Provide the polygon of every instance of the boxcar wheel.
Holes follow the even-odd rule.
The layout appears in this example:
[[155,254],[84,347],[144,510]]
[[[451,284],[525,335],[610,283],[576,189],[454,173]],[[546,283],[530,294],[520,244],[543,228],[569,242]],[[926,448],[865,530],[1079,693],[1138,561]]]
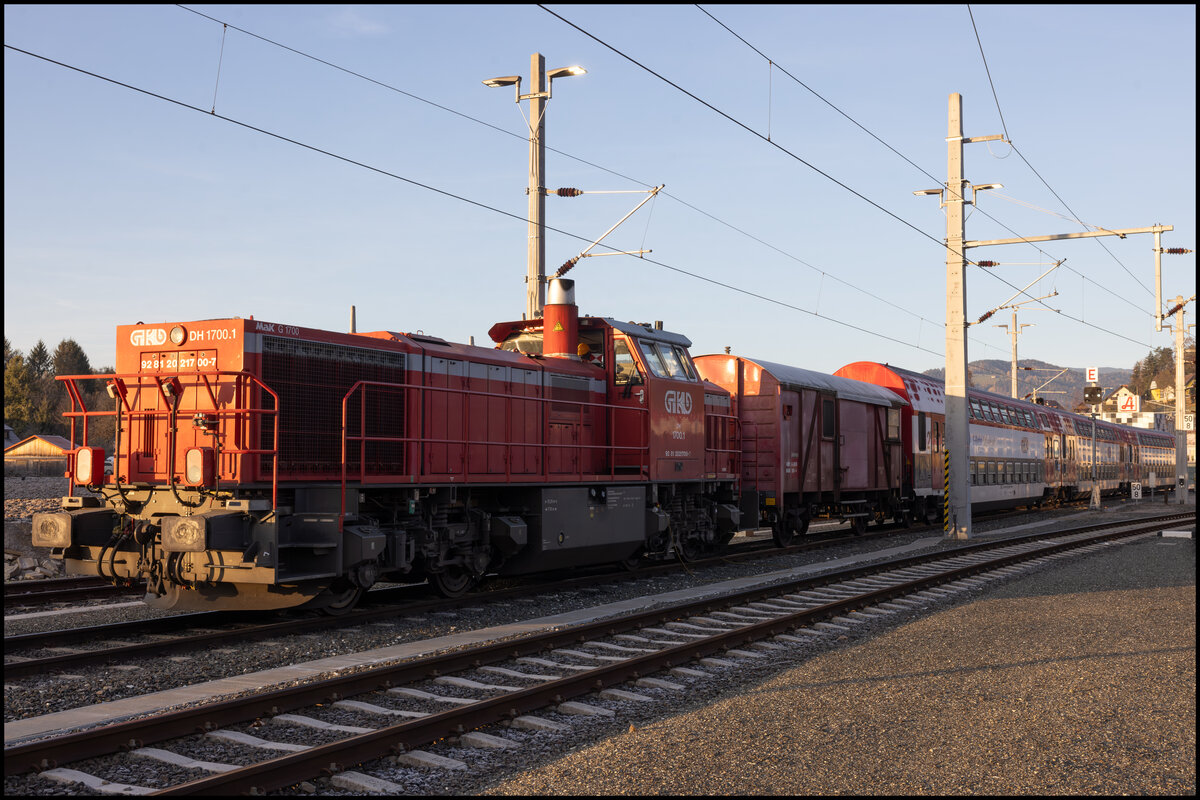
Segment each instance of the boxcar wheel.
[[793,542],[795,538],[796,530],[790,519],[785,514],[784,518],[776,522],[772,527],[772,538],[775,545],[782,548],[790,546]]
[[866,516],[853,517],[851,521],[852,526],[852,530],[855,535],[861,535],[866,532],[868,524],[868,517]]

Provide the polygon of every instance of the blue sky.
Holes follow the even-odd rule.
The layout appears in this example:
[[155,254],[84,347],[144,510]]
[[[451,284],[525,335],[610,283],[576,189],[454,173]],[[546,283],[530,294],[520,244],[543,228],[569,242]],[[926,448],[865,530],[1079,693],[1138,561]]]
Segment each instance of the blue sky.
[[[74,337],[98,367],[113,363],[116,325],[240,316],[345,331],[354,304],[360,330],[418,331],[482,345],[493,322],[521,317],[525,302],[527,145],[523,112],[511,89],[482,86],[489,77],[529,73],[530,54],[542,52],[548,68],[582,64],[589,74],[556,81],[547,112],[547,186],[595,190],[666,189],[604,241],[614,249],[652,249],[646,260],[625,256],[583,259],[572,273],[582,313],[663,324],[693,339],[693,353],[732,352],[828,372],[855,360],[880,360],[918,370],[944,366],[945,219],[936,199],[912,195],[946,181],[947,96],[961,93],[966,136],[1004,134],[1012,141],[966,144],[965,177],[974,184],[1003,183],[967,212],[967,239],[980,240],[1083,231],[1079,221],[1111,230],[1173,224],[1162,245],[1196,248],[1195,5],[971,6],[992,83],[966,5],[808,6],[547,6],[595,39],[536,6],[188,6],[221,22],[175,6],[5,6],[5,335],[17,349]],[[1064,264],[1013,302],[1059,294],[1020,306],[1020,356],[1071,366],[1127,367],[1173,338],[1155,331],[1152,235],[972,249],[969,258],[1002,261],[1000,269],[967,269],[969,319],[1000,305],[1062,258]],[[632,193],[547,199],[547,262],[550,273],[601,234],[640,200]],[[15,52],[15,47],[203,109],[241,122],[407,179],[400,180],[203,113]],[[970,329],[970,360],[1010,357],[1007,309]],[[1195,255],[1163,257],[1164,296],[1195,294]],[[383,83],[383,87],[231,28],[222,22]],[[734,122],[606,47],[598,39],[702,99]]]

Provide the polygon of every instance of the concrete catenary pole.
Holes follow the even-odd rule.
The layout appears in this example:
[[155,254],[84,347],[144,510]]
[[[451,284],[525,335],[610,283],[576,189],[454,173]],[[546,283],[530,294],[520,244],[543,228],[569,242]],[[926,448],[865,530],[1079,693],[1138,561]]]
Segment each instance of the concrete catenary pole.
[[1184,306],[1184,299],[1180,294],[1176,299],[1177,306],[1175,324],[1175,414],[1176,504],[1184,504],[1188,501],[1187,480],[1187,435],[1184,425],[1184,417],[1186,413],[1184,374],[1184,339],[1186,330]]
[[535,53],[531,55],[530,78],[530,152],[528,198],[529,223],[527,269],[527,302],[526,319],[533,319],[542,317],[545,300],[545,250],[544,227],[545,197],[543,182],[545,162],[545,132],[544,115],[547,99],[543,94],[546,90],[545,63],[543,54]]
[[946,356],[945,379],[946,445],[949,455],[948,516],[944,525],[947,538],[968,539],[971,534],[969,486],[969,449],[970,443],[967,389],[967,363],[965,265],[963,209],[966,183],[963,177],[963,145],[962,96],[953,92],[949,97],[947,144],[946,223]]

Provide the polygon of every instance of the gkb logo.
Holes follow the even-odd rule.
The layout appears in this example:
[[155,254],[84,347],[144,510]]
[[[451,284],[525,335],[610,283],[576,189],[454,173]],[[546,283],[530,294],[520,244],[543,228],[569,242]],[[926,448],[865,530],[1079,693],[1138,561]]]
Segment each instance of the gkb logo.
[[664,401],[666,410],[670,413],[675,413],[687,415],[692,411],[692,399],[690,394],[684,391],[678,390],[670,390],[665,393]]
[[160,346],[166,343],[167,337],[166,330],[159,328],[152,328],[150,329],[135,330],[131,332],[130,337],[131,344],[135,346]]

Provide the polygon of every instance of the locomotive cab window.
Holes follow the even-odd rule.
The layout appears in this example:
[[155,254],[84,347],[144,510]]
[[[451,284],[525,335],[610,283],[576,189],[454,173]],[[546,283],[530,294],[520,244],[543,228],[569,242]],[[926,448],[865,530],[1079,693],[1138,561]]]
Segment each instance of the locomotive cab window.
[[644,382],[640,371],[625,339],[616,339],[614,343],[614,359],[615,363],[614,384],[619,385],[627,385],[640,384]]
[[638,345],[645,361],[651,372],[658,377],[686,380],[696,380],[696,373],[686,352],[683,348],[663,342],[656,342],[644,340],[638,340]]
[[509,335],[499,347],[501,350],[518,352],[530,355],[543,355],[543,336],[540,332],[519,332]]
[[655,343],[651,346],[660,354],[661,359],[671,378],[686,379],[690,377],[687,373],[677,350],[669,345],[662,343]]
[[642,355],[644,361],[651,373],[657,377],[666,378],[670,376],[668,368],[652,342],[638,340],[637,343]]

